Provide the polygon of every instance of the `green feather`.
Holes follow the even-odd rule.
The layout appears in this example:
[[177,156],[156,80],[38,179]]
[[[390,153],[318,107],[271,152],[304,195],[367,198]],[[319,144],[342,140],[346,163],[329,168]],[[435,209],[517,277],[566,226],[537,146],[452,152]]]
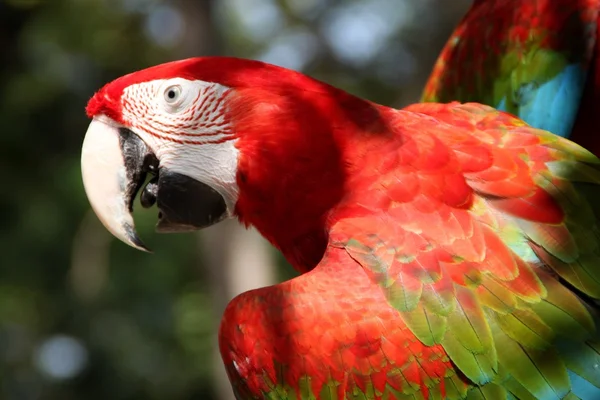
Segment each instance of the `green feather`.
[[429,399],[427,400],[444,400],[448,398],[442,396],[442,392],[439,384],[435,386],[430,388],[429,389]]
[[[494,348],[491,332],[482,309],[472,291],[457,285],[456,288],[456,297],[457,305],[454,310],[448,317],[448,323],[455,329],[456,335],[461,345],[468,351],[479,354],[489,351],[493,355],[496,353],[490,350]],[[496,364],[495,356],[491,360],[491,364]]]
[[551,328],[547,325],[534,313],[525,309],[523,310],[517,310],[510,314],[500,315],[499,313],[496,317],[497,322],[505,333],[514,340],[519,342],[523,346],[528,348],[543,349],[549,347],[555,335]]
[[469,400],[486,400],[482,392],[481,393],[481,388],[476,386],[468,392],[466,399]]
[[391,399],[394,398],[398,400],[425,400],[423,395],[422,392],[408,393],[403,393],[396,390],[392,388],[389,388],[389,393],[394,396],[392,397],[387,397]]
[[420,389],[419,385],[408,381],[405,377],[400,369],[397,368],[388,373],[388,381],[392,381],[397,382],[397,386],[402,388],[402,392],[395,389],[389,384],[386,385],[386,392],[391,393],[398,398],[401,398],[401,396],[408,396],[407,398],[413,399],[416,393],[420,393]]
[[398,310],[404,312],[408,312],[416,309],[419,304],[423,288],[423,283],[405,274],[400,273],[392,285],[384,289],[384,292],[391,305]]
[[[582,163],[580,161],[570,160],[558,160],[545,163],[551,174],[558,178],[561,178],[572,182],[576,182],[597,184],[600,180],[600,170],[597,169],[597,161],[592,163],[594,166]],[[589,155],[585,158],[591,158]]]
[[506,334],[502,329],[500,325],[490,318],[495,341],[497,348],[502,349],[498,354],[499,362],[506,367],[507,371],[511,375],[534,395],[545,400],[560,399],[569,392],[570,383],[566,369],[561,359],[553,348],[549,348],[542,350],[537,350],[524,348]]
[[508,379],[503,382],[503,386],[513,395],[515,399],[520,400],[539,400],[532,395],[530,391],[529,391],[513,377],[509,377]]
[[481,303],[497,312],[502,314],[512,312],[517,306],[516,296],[512,292],[508,290],[496,280],[491,278],[483,279],[478,289],[478,297]]
[[581,257],[574,263],[568,264],[561,261],[549,254],[540,253],[540,258],[563,278],[583,292],[595,298],[600,299],[600,268],[598,268],[598,255],[594,255]]
[[574,262],[577,258],[579,254],[579,249],[571,232],[563,225],[548,225],[522,220],[518,220],[518,225],[529,239],[545,249],[563,262]]
[[[588,150],[576,143],[557,136],[550,132],[541,130],[539,136],[545,139],[544,144],[548,147],[555,149],[561,152],[561,157],[556,157],[566,160],[573,160],[577,162],[575,165],[570,168],[565,170],[566,175],[561,177],[569,181],[578,181],[577,177],[579,177],[582,171],[586,171],[586,169],[582,167],[580,163],[586,163],[592,168],[597,169],[600,164],[600,159]],[[597,174],[587,170],[592,178],[592,183],[600,183],[597,179]],[[582,180],[582,182],[590,182],[587,180]]]
[[370,247],[358,240],[354,239],[350,239],[344,246],[349,255],[359,263],[364,266],[366,266],[371,269],[374,274],[380,279],[387,277],[387,271],[393,259],[391,254],[386,261],[374,253],[374,249]]
[[324,385],[323,386],[319,394],[319,400],[339,400],[337,394],[337,383],[329,381]]
[[446,390],[446,396],[448,400],[452,400],[463,399],[466,397],[468,388],[467,387],[456,374],[444,378],[444,386]]
[[492,339],[491,332],[480,307],[476,304],[476,300],[471,291],[461,286],[457,286],[457,304],[454,310],[448,317],[448,323],[453,329],[447,331],[441,343],[451,359],[469,379],[479,384],[487,383],[495,376],[498,366],[498,362],[494,345]]
[[447,321],[446,317],[433,313],[425,308],[422,303],[418,303],[414,309],[410,311],[405,311],[400,314],[407,326],[416,337],[426,345],[431,346],[437,343],[440,343],[447,327]]
[[475,387],[469,391],[466,400],[506,400],[507,396],[506,390],[501,386],[494,383],[489,383],[479,387]]
[[477,384],[484,384],[491,381],[495,374],[494,365],[492,362],[493,357],[483,354],[475,354],[465,349],[460,343],[452,330],[447,330],[442,343],[446,352],[452,360],[465,375],[471,380]]
[[401,272],[394,276],[389,275],[389,270],[394,260],[394,253],[386,250],[383,246],[384,242],[378,239],[375,247],[370,247],[356,239],[350,239],[344,246],[349,255],[361,265],[373,279],[381,285],[388,300],[393,307],[400,311],[410,311],[416,308],[420,300],[423,289],[423,283],[415,278]]
[[437,289],[434,284],[424,285],[422,295],[422,299],[426,309],[431,312],[443,316],[447,316],[454,310],[455,304],[455,298],[454,287],[450,281],[450,289]]
[[547,325],[552,327],[558,333],[566,337],[584,340],[595,333],[595,324],[588,310],[572,292],[553,278],[545,274],[541,274],[540,276],[544,284],[548,289],[548,296],[539,303],[532,305],[532,309]]

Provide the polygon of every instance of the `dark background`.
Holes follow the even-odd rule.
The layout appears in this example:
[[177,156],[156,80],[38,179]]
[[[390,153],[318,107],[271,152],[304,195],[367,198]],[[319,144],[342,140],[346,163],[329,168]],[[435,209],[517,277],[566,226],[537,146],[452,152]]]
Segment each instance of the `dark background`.
[[292,269],[253,231],[243,231],[232,221],[194,235],[154,235],[155,210],[138,212],[136,218],[141,236],[156,252],[152,255],[140,253],[112,239],[90,211],[81,183],[79,160],[82,140],[89,122],[83,112],[87,101],[98,87],[123,74],[155,64],[195,55],[228,55],[256,58],[302,71],[371,100],[399,107],[417,100],[434,61],[453,27],[472,2],[468,0],[179,0],[0,0],[0,398],[12,400],[127,399],[233,399],[216,351],[216,331],[224,304],[238,292],[293,277]]

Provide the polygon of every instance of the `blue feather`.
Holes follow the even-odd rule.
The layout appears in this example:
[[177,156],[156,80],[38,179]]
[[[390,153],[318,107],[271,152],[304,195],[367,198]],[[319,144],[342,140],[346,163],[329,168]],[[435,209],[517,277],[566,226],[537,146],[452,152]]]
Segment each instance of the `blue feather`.
[[573,393],[582,399],[600,399],[600,389],[588,381],[573,372],[569,370],[568,372],[571,383],[571,389]]
[[[569,137],[577,114],[581,98],[584,90],[587,75],[587,71],[579,63],[569,65],[560,73],[550,80],[540,85],[534,82],[521,86],[516,93],[518,104],[518,111],[517,116],[532,126],[543,129],[564,137]],[[501,110],[507,111],[505,96],[496,107]]]

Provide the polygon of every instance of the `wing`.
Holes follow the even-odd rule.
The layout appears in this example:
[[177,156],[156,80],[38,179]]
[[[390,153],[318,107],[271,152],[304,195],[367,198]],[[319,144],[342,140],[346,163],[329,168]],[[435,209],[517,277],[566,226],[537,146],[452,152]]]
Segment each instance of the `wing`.
[[[426,372],[408,375],[405,396],[416,386],[429,390],[443,385],[447,398],[518,399],[600,398],[600,343],[593,312],[575,292],[592,299],[600,299],[600,161],[590,153],[567,140],[527,126],[514,117],[479,104],[450,105],[418,104],[405,110],[430,115],[411,125],[411,115],[398,114],[397,126],[402,126],[402,144],[396,152],[372,152],[363,173],[348,185],[358,189],[333,218],[339,219],[331,231],[331,246],[343,249],[360,265],[391,306],[399,312],[402,324],[425,346],[418,361],[397,366],[407,372],[411,366]],[[390,334],[390,327],[371,331],[396,344],[402,338],[407,352],[413,341],[404,333]],[[438,370],[438,377],[427,370],[435,365]],[[452,378],[465,377],[463,386]],[[453,365],[443,365],[444,355]],[[393,362],[404,358],[388,356]],[[442,348],[443,356],[435,352]]]
[[481,104],[420,104],[392,113],[391,124],[399,129],[396,137],[370,135],[348,149],[355,164],[347,167],[354,172],[347,184],[351,190],[345,202],[331,216],[330,245],[317,268],[289,281],[242,294],[231,301],[224,314],[219,337],[221,353],[238,399],[358,399],[362,400],[521,399],[600,399],[600,338],[596,329],[597,314],[582,298],[600,299],[600,236],[598,230],[600,211],[600,160],[569,141],[529,127],[516,118]]
[[477,0],[451,36],[435,65],[423,95],[423,101],[440,102],[459,101],[463,102],[472,101],[486,104],[518,116],[531,125],[565,137],[569,136],[578,111],[596,38],[596,22],[600,5],[598,0],[534,0],[526,1],[504,0]]

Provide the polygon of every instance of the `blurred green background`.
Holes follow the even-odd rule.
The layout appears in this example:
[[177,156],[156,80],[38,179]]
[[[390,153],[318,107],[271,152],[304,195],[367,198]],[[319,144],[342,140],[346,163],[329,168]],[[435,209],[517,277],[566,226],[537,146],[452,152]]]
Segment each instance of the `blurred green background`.
[[139,233],[155,252],[151,255],[138,252],[112,239],[90,211],[82,187],[79,164],[80,148],[88,123],[84,110],[87,100],[103,84],[119,76],[158,63],[198,55],[228,55],[255,58],[299,70],[371,100],[399,107],[417,100],[433,63],[449,34],[472,1],[468,0],[173,0],[0,0],[0,132],[0,223],[0,398],[12,400],[47,399],[208,399],[233,399],[216,351],[216,334],[223,306],[237,293],[294,276],[292,270],[255,232],[239,229],[233,221],[193,235],[154,235],[155,210],[136,212]]

